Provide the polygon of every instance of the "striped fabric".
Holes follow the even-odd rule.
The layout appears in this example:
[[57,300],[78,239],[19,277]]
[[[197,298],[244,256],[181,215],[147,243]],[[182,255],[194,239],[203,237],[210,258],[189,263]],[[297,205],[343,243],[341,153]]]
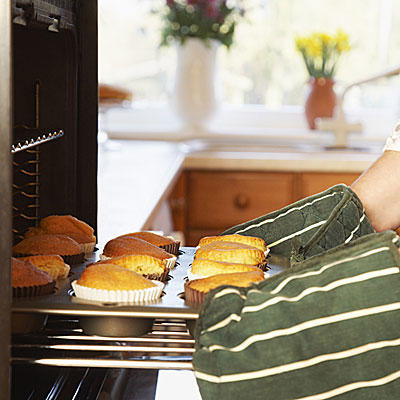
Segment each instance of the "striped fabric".
[[307,258],[337,246],[351,241],[374,231],[364,211],[362,204],[355,193],[345,185],[337,185],[323,192],[306,198],[279,210],[229,229],[224,234],[235,233],[263,238],[273,253],[289,257],[295,252],[295,257]]
[[382,233],[373,233],[296,264],[282,273],[246,289],[223,286],[213,291],[207,296],[196,327],[196,350],[193,361],[197,380],[203,400],[230,399],[317,400],[321,399],[360,400],[372,399],[383,400],[400,398],[400,311],[399,238],[393,231]]

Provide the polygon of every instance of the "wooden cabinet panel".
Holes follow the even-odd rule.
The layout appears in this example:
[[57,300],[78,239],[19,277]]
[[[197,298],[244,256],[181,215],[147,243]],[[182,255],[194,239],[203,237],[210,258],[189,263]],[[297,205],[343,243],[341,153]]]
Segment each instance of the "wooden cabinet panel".
[[187,218],[189,229],[205,228],[212,230],[223,230],[229,227],[257,217],[280,208],[294,201],[294,173],[235,172],[189,171],[188,175],[187,188],[188,205]]
[[299,198],[303,198],[320,192],[333,186],[342,183],[350,185],[358,178],[360,174],[354,173],[301,173],[300,176],[300,181],[298,185],[299,191]]

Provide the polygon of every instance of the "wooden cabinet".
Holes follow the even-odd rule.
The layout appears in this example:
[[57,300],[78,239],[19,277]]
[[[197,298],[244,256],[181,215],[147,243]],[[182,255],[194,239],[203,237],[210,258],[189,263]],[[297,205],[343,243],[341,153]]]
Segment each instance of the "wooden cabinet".
[[185,170],[178,180],[169,201],[176,230],[180,230],[184,233],[186,240],[186,245],[193,246],[197,245],[199,239],[204,236],[219,234],[230,227],[279,209],[300,199],[322,191],[338,183],[344,183],[350,185],[360,174],[349,173],[303,172],[272,172],[188,170]]
[[299,198],[303,198],[322,191],[327,189],[337,184],[342,183],[347,185],[351,185],[359,176],[361,174],[353,173],[323,173],[314,172],[310,173],[303,173],[299,174],[299,181],[298,185],[299,191]]

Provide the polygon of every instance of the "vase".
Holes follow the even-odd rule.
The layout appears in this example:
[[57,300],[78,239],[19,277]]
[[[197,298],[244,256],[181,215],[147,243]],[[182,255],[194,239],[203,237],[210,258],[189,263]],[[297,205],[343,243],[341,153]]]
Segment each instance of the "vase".
[[182,122],[184,129],[190,130],[204,129],[211,118],[216,113],[217,107],[217,93],[216,84],[217,80],[216,63],[216,58],[218,46],[218,42],[214,40],[206,42],[196,38],[187,38],[184,43],[177,46],[177,64],[172,101],[174,110]]
[[305,115],[310,129],[316,129],[315,120],[318,118],[332,118],[336,103],[336,95],[334,91],[334,80],[327,78],[316,78],[312,77],[309,82],[309,93],[305,105]]

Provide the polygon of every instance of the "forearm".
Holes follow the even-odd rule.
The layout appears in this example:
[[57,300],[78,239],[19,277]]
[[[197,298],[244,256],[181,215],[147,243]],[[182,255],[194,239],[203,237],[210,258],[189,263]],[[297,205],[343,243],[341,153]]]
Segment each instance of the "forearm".
[[367,215],[371,223],[377,232],[389,229],[397,229],[400,225],[400,151],[386,150],[379,159],[354,182],[351,187],[359,197],[363,204]]

